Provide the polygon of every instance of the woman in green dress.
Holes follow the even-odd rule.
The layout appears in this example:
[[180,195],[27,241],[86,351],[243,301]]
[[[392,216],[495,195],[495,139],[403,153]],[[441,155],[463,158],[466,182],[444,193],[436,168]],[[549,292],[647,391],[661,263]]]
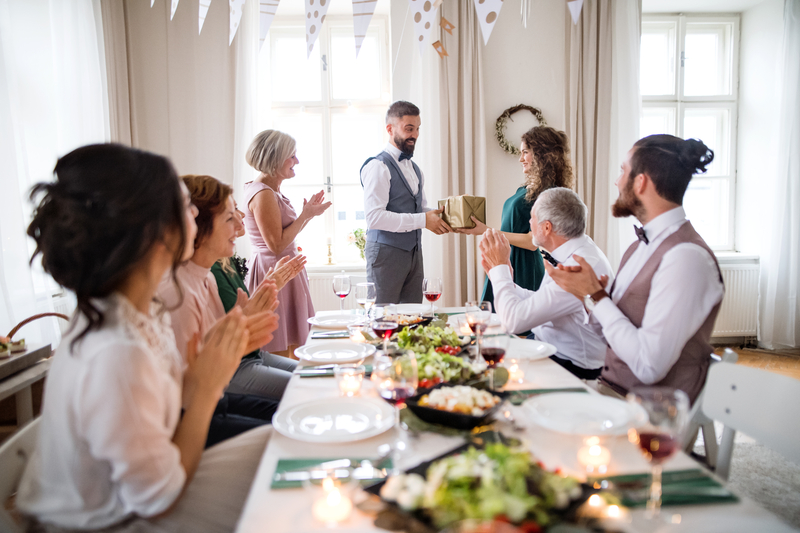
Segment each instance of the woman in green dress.
[[[542,191],[555,187],[564,187],[571,188],[573,179],[572,167],[569,158],[569,141],[565,133],[547,126],[536,126],[522,135],[519,158],[525,177],[525,183],[504,203],[501,220],[501,230],[511,244],[511,253],[510,260],[515,283],[521,287],[534,291],[538,289],[545,273],[542,257],[537,247],[531,242],[530,221],[530,212],[534,202]],[[458,232],[475,235],[482,235],[488,227],[472,216],[476,228],[459,230]],[[485,281],[482,299],[493,303],[493,293],[491,283],[487,277]]]

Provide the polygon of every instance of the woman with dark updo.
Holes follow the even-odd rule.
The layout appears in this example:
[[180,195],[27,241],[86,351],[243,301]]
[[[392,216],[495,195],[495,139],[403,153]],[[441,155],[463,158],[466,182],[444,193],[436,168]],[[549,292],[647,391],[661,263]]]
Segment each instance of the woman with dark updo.
[[27,233],[37,242],[34,257],[41,255],[43,268],[61,285],[75,293],[78,305],[69,331],[55,351],[45,393],[37,442],[20,484],[15,503],[29,521],[28,530],[49,532],[81,530],[126,531],[233,531],[270,432],[269,426],[259,427],[203,452],[210,420],[219,399],[246,352],[251,325],[237,308],[212,327],[199,349],[197,336],[190,340],[186,361],[180,356],[164,308],[153,299],[160,281],[193,253],[196,211],[168,159],[117,144],[80,147],[57,161],[55,182],[35,185],[31,199],[40,199]]

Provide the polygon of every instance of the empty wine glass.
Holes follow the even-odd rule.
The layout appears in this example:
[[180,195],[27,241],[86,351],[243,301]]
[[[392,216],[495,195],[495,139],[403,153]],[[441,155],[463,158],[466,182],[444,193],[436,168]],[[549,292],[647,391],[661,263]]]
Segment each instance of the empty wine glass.
[[487,301],[468,301],[465,305],[466,310],[465,315],[468,324],[470,328],[476,336],[477,342],[477,354],[482,356],[482,342],[483,334],[487,328],[491,317],[492,309],[491,303]]
[[374,283],[366,282],[368,283],[360,283],[356,285],[355,295],[356,301],[364,310],[364,319],[366,322],[370,309],[374,304],[376,300],[376,289]]
[[349,275],[343,274],[333,276],[333,291],[340,299],[340,311],[344,311],[344,299],[349,295],[351,288]]
[[430,303],[430,316],[434,316],[434,307],[433,303],[441,297],[442,291],[442,280],[439,278],[425,278],[423,281],[423,295]]
[[680,448],[684,432],[688,421],[689,399],[683,391],[668,387],[635,387],[627,395],[628,402],[640,406],[647,412],[648,422],[629,432],[629,439],[640,448],[645,457],[652,465],[650,496],[647,506],[649,518],[659,517],[662,491],[661,486],[662,464]]
[[397,315],[396,306],[392,304],[381,304],[374,307],[372,311],[373,317],[372,321],[370,325],[376,335],[383,338],[383,350],[384,354],[388,354],[388,346],[389,340],[399,328],[397,320]]

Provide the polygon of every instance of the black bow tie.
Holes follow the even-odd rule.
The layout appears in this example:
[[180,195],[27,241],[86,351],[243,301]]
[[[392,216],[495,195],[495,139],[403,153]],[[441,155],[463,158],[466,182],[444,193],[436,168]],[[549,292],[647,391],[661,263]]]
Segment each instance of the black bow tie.
[[409,155],[403,152],[402,151],[399,157],[399,162],[401,162],[406,159],[411,160],[412,156],[413,155]]
[[637,236],[638,240],[645,243],[645,245],[649,244],[649,241],[645,233],[644,227],[634,226],[634,229]]
[[558,263],[560,262],[553,257],[553,256],[543,249],[539,248],[542,258],[549,263],[554,267],[557,267]]

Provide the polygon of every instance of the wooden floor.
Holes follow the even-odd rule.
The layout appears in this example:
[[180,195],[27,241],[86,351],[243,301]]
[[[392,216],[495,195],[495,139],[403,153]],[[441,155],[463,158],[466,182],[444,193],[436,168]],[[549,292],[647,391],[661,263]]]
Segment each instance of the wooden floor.
[[[728,346],[739,354],[739,358],[738,363],[747,366],[757,368],[784,375],[800,380],[800,349],[782,350],[770,351],[757,349],[741,348],[737,346]],[[715,349],[715,353],[721,353],[725,346],[720,346]]]

